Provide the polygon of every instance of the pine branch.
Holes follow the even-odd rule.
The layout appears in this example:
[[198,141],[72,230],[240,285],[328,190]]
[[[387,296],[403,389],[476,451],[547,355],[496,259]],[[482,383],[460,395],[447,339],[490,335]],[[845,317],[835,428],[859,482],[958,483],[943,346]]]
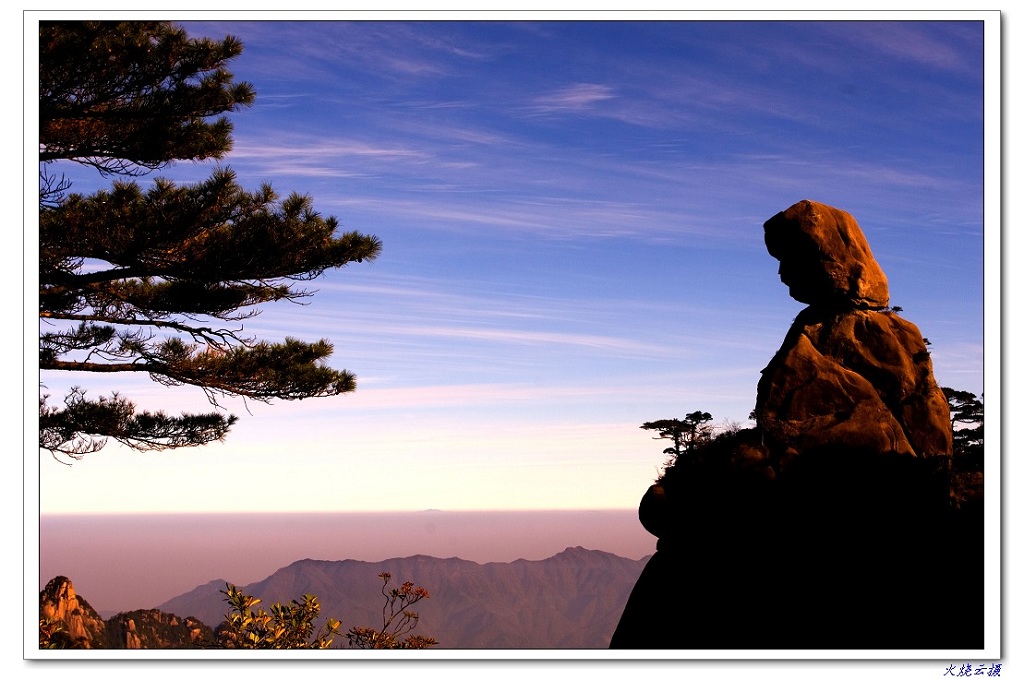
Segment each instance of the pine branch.
[[94,284],[130,279],[159,279],[197,284],[253,284],[267,286],[275,280],[310,280],[331,269],[378,257],[381,247],[378,238],[350,231],[336,236],[338,224],[334,217],[323,218],[311,208],[310,198],[296,194],[279,201],[268,185],[255,192],[242,191],[230,170],[221,170],[198,185],[178,186],[160,179],[145,195],[135,183],[118,182],[112,192],[102,191],[88,197],[72,194],[60,207],[40,215],[40,244],[56,264],[73,258],[103,261],[116,265],[110,269],[85,273],[52,266],[41,268],[41,287],[54,286],[56,295],[68,288],[85,288]]
[[[83,349],[101,344],[99,340],[101,336],[96,330],[96,322],[119,325],[136,326],[150,326],[156,328],[174,330],[190,336],[196,341],[209,345],[217,349],[224,349],[236,345],[243,345],[251,343],[253,339],[240,337],[237,331],[222,329],[215,330],[211,327],[195,326],[167,319],[141,318],[137,317],[123,318],[101,315],[67,314],[62,315],[40,314],[40,318],[48,318],[83,322],[77,329],[56,333],[45,333],[40,336],[41,345],[62,348],[61,354],[78,349]],[[110,340],[110,334],[115,329],[107,327],[110,331],[104,331],[102,335],[104,342]]]
[[313,397],[334,396],[353,391],[356,386],[355,376],[347,371],[338,371],[321,364],[333,352],[330,343],[324,340],[314,343],[305,343],[288,337],[283,343],[274,344],[263,342],[221,351],[189,345],[175,339],[164,341],[155,350],[137,352],[141,358],[127,363],[84,361],[66,361],[51,357],[41,357],[41,370],[82,371],[100,373],[148,373],[157,382],[167,385],[187,384],[200,387],[209,393],[242,396],[262,401],[274,399],[297,400]]
[[234,83],[224,64],[241,53],[241,42],[230,36],[223,41],[189,40],[183,30],[170,24],[155,22],[42,22],[40,26],[40,162],[66,159],[95,167],[103,174],[142,174],[178,158],[195,160],[220,156],[230,149],[231,124],[223,117],[207,123],[206,119],[252,104],[255,94],[249,83]]
[[63,409],[46,405],[46,396],[40,397],[39,414],[39,448],[77,460],[86,454],[102,449],[107,439],[112,438],[129,447],[145,451],[200,445],[223,439],[231,425],[238,419],[234,416],[216,413],[169,416],[161,411],[136,413],[134,404],[115,393],[110,397],[101,397],[97,400],[86,399],[84,390],[76,387],[65,397]]

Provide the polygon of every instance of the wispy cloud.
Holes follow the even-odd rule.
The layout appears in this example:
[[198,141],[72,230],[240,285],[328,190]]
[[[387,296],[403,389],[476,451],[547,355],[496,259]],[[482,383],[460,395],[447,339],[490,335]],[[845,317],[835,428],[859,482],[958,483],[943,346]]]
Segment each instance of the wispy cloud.
[[261,158],[265,159],[282,157],[306,159],[311,158],[331,158],[342,159],[348,157],[358,157],[389,160],[394,159],[424,158],[428,155],[419,150],[356,140],[336,138],[317,144],[308,139],[296,138],[297,144],[288,144],[279,139],[272,144],[259,143],[254,140],[238,143],[232,152],[232,158],[244,159]]
[[981,35],[980,22],[970,29],[964,25],[951,23],[946,26],[916,22],[868,22],[861,25],[862,31],[851,31],[849,25],[842,30],[830,26],[832,34],[841,35],[848,42],[854,35],[860,49],[914,62],[939,70],[978,76],[977,59],[965,60],[965,55],[976,54],[964,48],[971,44],[980,45]]
[[359,392],[359,398],[350,400],[352,408],[393,409],[407,407],[434,409],[456,406],[491,406],[516,402],[534,404],[553,401],[573,400],[578,403],[606,400],[609,396],[617,395],[616,386],[597,387],[593,385],[560,386],[544,386],[520,384],[468,384],[414,387],[386,387],[367,382]]
[[549,113],[556,112],[580,112],[590,109],[597,103],[616,98],[613,89],[605,85],[590,83],[577,83],[552,93],[536,97],[531,108],[534,111]]
[[462,326],[424,325],[409,326],[380,324],[374,331],[386,336],[407,335],[454,340],[465,340],[517,345],[553,345],[594,350],[607,354],[678,356],[679,348],[662,346],[633,339],[602,335],[503,328],[486,328]]

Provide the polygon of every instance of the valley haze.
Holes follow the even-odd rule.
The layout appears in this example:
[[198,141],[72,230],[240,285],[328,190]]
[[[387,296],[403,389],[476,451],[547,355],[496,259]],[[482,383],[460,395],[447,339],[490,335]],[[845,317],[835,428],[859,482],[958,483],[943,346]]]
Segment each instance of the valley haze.
[[654,552],[656,539],[641,527],[635,509],[616,510],[472,512],[462,511],[436,511],[380,513],[170,514],[129,515],[44,515],[40,516],[39,589],[57,575],[67,576],[95,609],[104,615],[152,607],[212,580],[221,579],[240,585],[255,582],[301,559],[378,561],[409,556],[455,557],[480,563],[546,559],[570,547],[579,546],[637,560]]

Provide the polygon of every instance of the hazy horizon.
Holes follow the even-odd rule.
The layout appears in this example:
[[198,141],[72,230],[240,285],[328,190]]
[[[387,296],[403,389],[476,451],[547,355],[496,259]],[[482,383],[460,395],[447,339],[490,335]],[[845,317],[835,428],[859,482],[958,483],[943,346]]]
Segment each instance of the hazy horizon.
[[636,560],[654,553],[656,539],[641,527],[635,509],[613,510],[539,511],[447,511],[336,513],[175,513],[139,515],[67,515],[45,514],[40,516],[39,589],[57,575],[69,577],[79,595],[102,614],[151,608],[213,580],[226,580],[241,586],[264,579],[278,569],[302,559],[378,561],[415,555],[460,558],[479,563],[545,559],[571,546],[599,550]]

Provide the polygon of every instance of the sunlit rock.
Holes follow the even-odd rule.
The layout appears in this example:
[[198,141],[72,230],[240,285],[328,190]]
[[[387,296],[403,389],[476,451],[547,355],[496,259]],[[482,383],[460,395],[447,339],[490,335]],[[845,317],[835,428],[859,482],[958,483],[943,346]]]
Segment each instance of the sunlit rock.
[[881,309],[889,304],[888,280],[873,256],[862,230],[852,216],[843,211],[820,203],[804,200],[777,214],[764,224],[764,238],[769,253],[780,261],[779,274],[796,300],[812,305]]
[[88,603],[77,596],[72,582],[65,577],[59,576],[50,580],[40,594],[40,619],[59,622],[64,637],[73,645],[80,648],[94,648],[105,634],[105,624],[103,620]]
[[948,404],[934,377],[930,357],[918,327],[891,312],[863,310],[836,311],[812,306],[797,316],[780,350],[763,371],[758,386],[756,414],[766,442],[781,465],[786,461],[786,451],[804,452],[823,449],[840,449],[924,456],[951,456],[952,434]]

